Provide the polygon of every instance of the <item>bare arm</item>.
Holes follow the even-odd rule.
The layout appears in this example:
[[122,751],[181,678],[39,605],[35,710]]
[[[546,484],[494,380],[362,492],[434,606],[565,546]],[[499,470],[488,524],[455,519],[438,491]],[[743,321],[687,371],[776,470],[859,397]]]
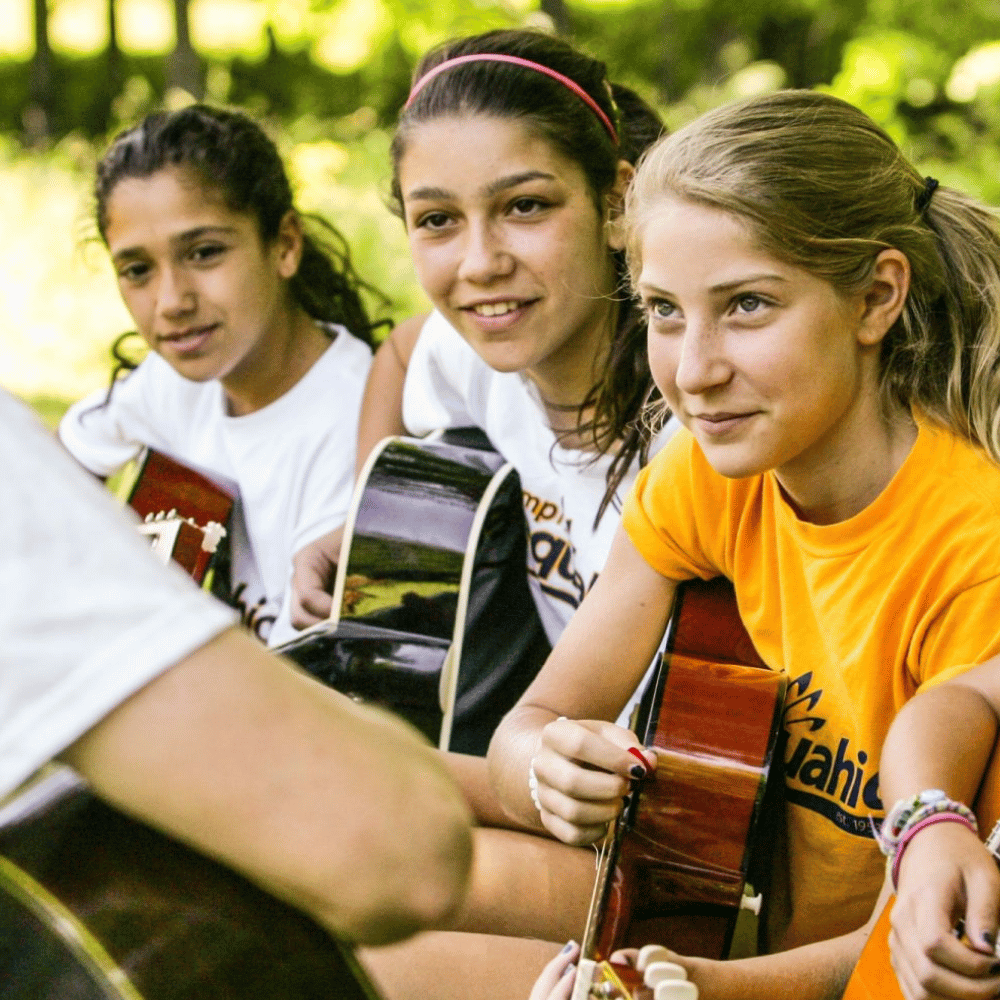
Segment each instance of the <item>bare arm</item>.
[[362,401],[357,453],[358,472],[362,467],[373,447],[384,437],[406,433],[402,415],[403,393],[408,365],[421,330],[426,320],[427,315],[418,315],[405,320],[394,328],[375,354]]
[[539,818],[528,789],[529,766],[534,759],[545,828],[569,844],[595,841],[618,811],[636,760],[626,749],[638,745],[635,735],[606,720],[614,720],[642,678],[662,637],[676,585],[652,569],[638,552],[622,528],[618,529],[604,570],[566,628],[535,681],[501,723],[492,740],[488,756],[491,779],[504,806],[517,821],[539,827]]
[[[369,373],[361,405],[356,458],[356,476],[360,473],[372,449],[384,437],[407,433],[402,420],[402,401],[407,367],[426,315],[410,317],[394,328],[376,352]],[[294,556],[290,620],[296,628],[305,628],[329,617],[332,609],[331,594],[343,538],[343,528],[340,527],[308,544]]]
[[832,939],[765,956],[727,961],[717,961],[679,956],[671,952],[659,959],[675,962],[685,968],[688,979],[698,987],[700,1000],[837,1000],[841,997],[866,940],[869,925],[857,931]]
[[381,944],[425,927],[446,922],[462,901],[471,859],[468,811],[433,750],[408,726],[386,713],[357,705],[271,655],[244,632],[230,629],[126,701],[66,751],[63,757],[90,780],[99,794],[113,804],[226,863],[277,896],[306,911],[332,931],[352,940]]
[[[1000,879],[995,862],[972,832],[956,823],[940,823],[921,830],[907,844],[899,870],[899,891],[892,917],[893,930],[890,939],[894,966],[905,996],[909,998],[939,997],[968,998],[997,996],[1000,978],[989,972],[997,961],[993,953],[1000,909]],[[994,746],[1000,702],[1000,660],[992,660],[954,679],[917,695],[900,711],[892,725],[883,750],[881,770],[882,795],[887,809],[895,802],[930,788],[942,788],[950,797],[971,805]],[[952,933],[959,920],[964,920],[967,946]],[[984,787],[999,802],[996,792]]]

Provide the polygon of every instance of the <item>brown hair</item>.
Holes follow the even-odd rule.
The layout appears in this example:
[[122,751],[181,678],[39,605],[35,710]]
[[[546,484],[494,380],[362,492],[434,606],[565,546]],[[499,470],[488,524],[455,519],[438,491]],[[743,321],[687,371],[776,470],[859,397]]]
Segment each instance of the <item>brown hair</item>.
[[666,194],[728,212],[750,228],[766,253],[828,281],[841,292],[858,291],[871,277],[877,254],[891,246],[906,254],[912,268],[911,286],[904,310],[882,343],[880,391],[884,412],[913,408],[979,445],[1000,463],[1000,227],[992,210],[956,190],[935,186],[910,164],[889,136],[860,110],[826,93],[790,90],[731,104],[707,113],[649,150],[627,194],[626,223],[629,260],[633,276],[641,266],[640,239],[650,209]]
[[[402,112],[392,145],[393,171],[392,201],[395,212],[403,216],[398,173],[410,131],[420,123],[455,114],[478,114],[524,121],[583,171],[596,207],[616,180],[620,159],[633,163],[664,131],[658,116],[633,90],[608,82],[605,65],[556,37],[532,30],[498,30],[454,40],[432,50],[420,62],[414,73],[415,82],[447,59],[482,53],[502,53],[539,63],[569,78],[588,94],[615,125],[619,140],[617,146],[599,117],[571,89],[545,75],[517,65],[480,61],[457,65],[428,82]],[[642,417],[644,403],[656,390],[649,372],[643,320],[628,291],[627,267],[623,253],[613,252],[620,288],[617,325],[609,349],[613,376],[601,379],[584,400],[581,410],[593,405],[594,416],[576,432],[590,435],[598,452],[615,451],[608,473],[608,489],[597,515],[598,521],[614,498],[618,484],[636,460],[645,463],[651,434]]]

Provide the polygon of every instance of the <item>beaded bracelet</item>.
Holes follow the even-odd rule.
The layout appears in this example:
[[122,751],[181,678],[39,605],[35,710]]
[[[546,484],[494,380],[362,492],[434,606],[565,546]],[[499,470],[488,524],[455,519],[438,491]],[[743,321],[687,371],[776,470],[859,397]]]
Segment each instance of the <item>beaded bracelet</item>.
[[978,829],[975,814],[962,803],[950,798],[945,792],[939,789],[929,789],[897,802],[885,817],[880,830],[876,834],[876,839],[883,854],[890,858],[895,855],[900,839],[910,827],[914,826],[930,816],[940,813],[949,813],[965,818],[974,830]]
[[950,810],[943,810],[934,813],[906,827],[899,837],[894,850],[889,859],[889,866],[892,884],[894,889],[898,889],[898,877],[899,869],[904,852],[914,836],[921,830],[937,823],[946,822],[956,822],[965,826],[973,832],[977,834],[977,825],[974,815],[971,819],[967,816]]

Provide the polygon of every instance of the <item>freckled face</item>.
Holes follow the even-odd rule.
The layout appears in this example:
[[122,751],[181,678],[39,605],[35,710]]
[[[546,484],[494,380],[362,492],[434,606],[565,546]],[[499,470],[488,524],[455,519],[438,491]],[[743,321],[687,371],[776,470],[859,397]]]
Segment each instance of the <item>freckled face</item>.
[[167,168],[145,178],[125,178],[114,187],[106,205],[106,237],[123,299],[143,339],[184,377],[199,382],[214,379],[237,382],[256,375],[269,348],[268,339],[287,312],[287,280],[297,267],[279,241],[268,247],[263,244],[254,215],[232,211],[182,170]]
[[466,114],[420,123],[408,131],[399,173],[406,226],[416,273],[431,301],[490,366],[501,371],[525,371],[552,380],[563,366],[578,366],[581,358],[590,363],[606,342],[615,313],[611,297],[617,282],[605,226],[580,166],[559,154],[548,142],[515,120]]
[[841,296],[829,283],[762,252],[748,229],[728,213],[665,196],[645,218],[640,233],[641,272],[637,284],[648,318],[648,349],[654,380],[680,420],[693,432],[715,470],[728,477],[744,477],[775,468],[783,482],[826,475],[851,476],[850,463],[864,453],[872,436],[878,434],[875,379],[878,352],[858,341],[865,298]]

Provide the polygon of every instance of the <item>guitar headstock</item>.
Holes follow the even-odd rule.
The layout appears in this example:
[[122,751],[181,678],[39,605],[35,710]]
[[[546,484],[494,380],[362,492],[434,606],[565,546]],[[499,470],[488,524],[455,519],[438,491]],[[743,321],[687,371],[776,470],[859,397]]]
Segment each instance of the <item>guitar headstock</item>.
[[221,524],[210,520],[203,528],[191,518],[180,517],[175,509],[148,514],[142,524],[138,525],[138,531],[148,538],[153,553],[165,564],[173,559],[198,582],[202,582],[211,559],[227,532]]

